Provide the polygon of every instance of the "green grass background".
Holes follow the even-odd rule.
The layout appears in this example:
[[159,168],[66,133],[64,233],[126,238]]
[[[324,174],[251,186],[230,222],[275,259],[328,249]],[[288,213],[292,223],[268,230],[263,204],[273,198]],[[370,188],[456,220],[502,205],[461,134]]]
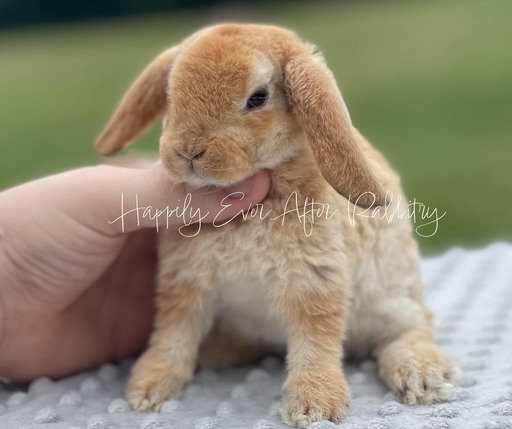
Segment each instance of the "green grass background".
[[[425,253],[435,253],[455,245],[478,246],[498,239],[511,241],[512,189],[512,24],[512,2],[508,0],[430,0],[426,1],[387,1],[335,3],[315,2],[286,2],[254,8],[219,8],[212,12],[194,11],[117,20],[0,31],[0,189],[47,174],[100,161],[91,144],[125,90],[141,69],[159,52],[206,24],[231,19],[274,23],[290,27],[319,46],[338,79],[355,125],[385,154],[401,175],[408,196],[448,214],[440,221],[438,232],[432,238],[418,238]],[[135,146],[156,151],[159,129],[158,124]]]

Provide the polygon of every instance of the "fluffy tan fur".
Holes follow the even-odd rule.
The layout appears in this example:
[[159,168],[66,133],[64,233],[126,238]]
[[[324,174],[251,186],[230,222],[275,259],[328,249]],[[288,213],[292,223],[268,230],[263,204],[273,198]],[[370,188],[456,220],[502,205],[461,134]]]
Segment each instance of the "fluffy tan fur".
[[[449,398],[454,377],[440,348],[433,340],[431,316],[423,302],[418,253],[408,218],[395,218],[392,222],[364,216],[367,207],[385,204],[385,190],[393,194],[388,210],[393,210],[402,194],[399,179],[380,154],[354,128],[333,77],[323,60],[289,31],[269,26],[228,24],[205,29],[158,57],[132,86],[96,145],[101,153],[114,153],[143,131],[159,112],[165,112],[160,154],[171,179],[196,185],[230,185],[265,167],[272,171],[272,187],[260,210],[270,217],[237,218],[221,227],[203,225],[200,234],[191,238],[170,230],[161,235],[159,279],[155,328],[149,347],[134,367],[128,389],[128,400],[137,411],[158,410],[164,401],[177,396],[192,376],[198,360],[205,365],[251,361],[266,352],[287,349],[288,378],[284,386],[283,421],[302,428],[322,418],[338,422],[348,410],[349,390],[341,366],[343,350],[354,357],[376,356],[383,381],[407,403],[427,403]],[[245,107],[247,99],[258,87],[266,87],[270,98],[263,107],[249,112]],[[309,225],[305,203],[312,199],[329,207],[331,216],[317,216]]]

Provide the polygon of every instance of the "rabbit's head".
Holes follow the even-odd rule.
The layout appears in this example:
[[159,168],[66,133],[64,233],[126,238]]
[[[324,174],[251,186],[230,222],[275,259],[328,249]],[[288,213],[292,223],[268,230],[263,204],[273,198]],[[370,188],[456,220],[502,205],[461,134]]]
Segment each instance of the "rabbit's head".
[[173,180],[186,182],[197,187],[209,184],[224,186],[234,184],[262,168],[271,169],[291,157],[297,149],[297,137],[305,133],[324,178],[341,194],[363,206],[384,204],[384,194],[365,161],[354,135],[348,112],[331,73],[320,56],[314,53],[313,47],[300,41],[294,33],[271,26],[225,24],[203,30],[157,57],[144,71],[128,91],[96,144],[97,150],[103,154],[111,154],[120,150],[141,133],[160,115],[164,116],[160,147],[161,158]]

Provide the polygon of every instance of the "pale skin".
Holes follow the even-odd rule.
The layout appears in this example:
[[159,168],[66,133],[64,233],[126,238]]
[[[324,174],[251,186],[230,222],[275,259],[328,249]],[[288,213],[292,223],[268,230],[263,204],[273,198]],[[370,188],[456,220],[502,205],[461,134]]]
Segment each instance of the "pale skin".
[[[227,189],[200,189],[191,191],[181,184],[174,184],[168,180],[160,163],[138,168],[100,166],[77,169],[24,184],[0,193],[0,328],[0,375],[16,381],[28,381],[41,376],[59,377],[134,355],[144,349],[152,329],[154,288],[156,281],[156,228],[153,220],[126,216],[122,232],[120,222],[108,223],[121,215],[120,196],[138,194],[142,206],[178,208],[188,192],[192,193],[192,206],[205,215],[203,222],[211,222],[221,212],[217,220],[228,219],[264,199],[270,186],[270,175],[264,170]],[[222,207],[221,202],[230,192],[241,191],[246,197],[229,199],[229,208]],[[174,217],[169,219],[169,228],[177,228],[191,219]],[[159,225],[167,225],[163,218]]]

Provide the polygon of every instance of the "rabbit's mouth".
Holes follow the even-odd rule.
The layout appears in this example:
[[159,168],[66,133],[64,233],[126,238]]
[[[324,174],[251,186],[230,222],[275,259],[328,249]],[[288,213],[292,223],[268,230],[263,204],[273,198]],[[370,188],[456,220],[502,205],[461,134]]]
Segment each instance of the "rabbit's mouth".
[[216,180],[210,177],[204,175],[200,172],[195,172],[192,174],[187,174],[183,180],[188,186],[195,188],[199,188],[208,186],[223,187],[229,186],[231,183],[224,180]]
[[193,156],[181,150],[178,150],[174,147],[162,147],[160,152],[161,158],[168,171],[169,174],[174,181],[185,183],[190,186],[196,188],[207,186],[226,187],[237,183],[245,179],[258,170],[250,161],[248,155],[237,148],[230,147],[222,150],[214,146],[206,150],[199,156]]
[[242,174],[234,174],[229,178],[220,178],[210,174],[197,168],[191,167],[188,174],[185,175],[182,181],[192,188],[200,188],[212,186],[219,188],[224,188],[229,187],[243,181],[255,173],[257,171],[247,171]]

